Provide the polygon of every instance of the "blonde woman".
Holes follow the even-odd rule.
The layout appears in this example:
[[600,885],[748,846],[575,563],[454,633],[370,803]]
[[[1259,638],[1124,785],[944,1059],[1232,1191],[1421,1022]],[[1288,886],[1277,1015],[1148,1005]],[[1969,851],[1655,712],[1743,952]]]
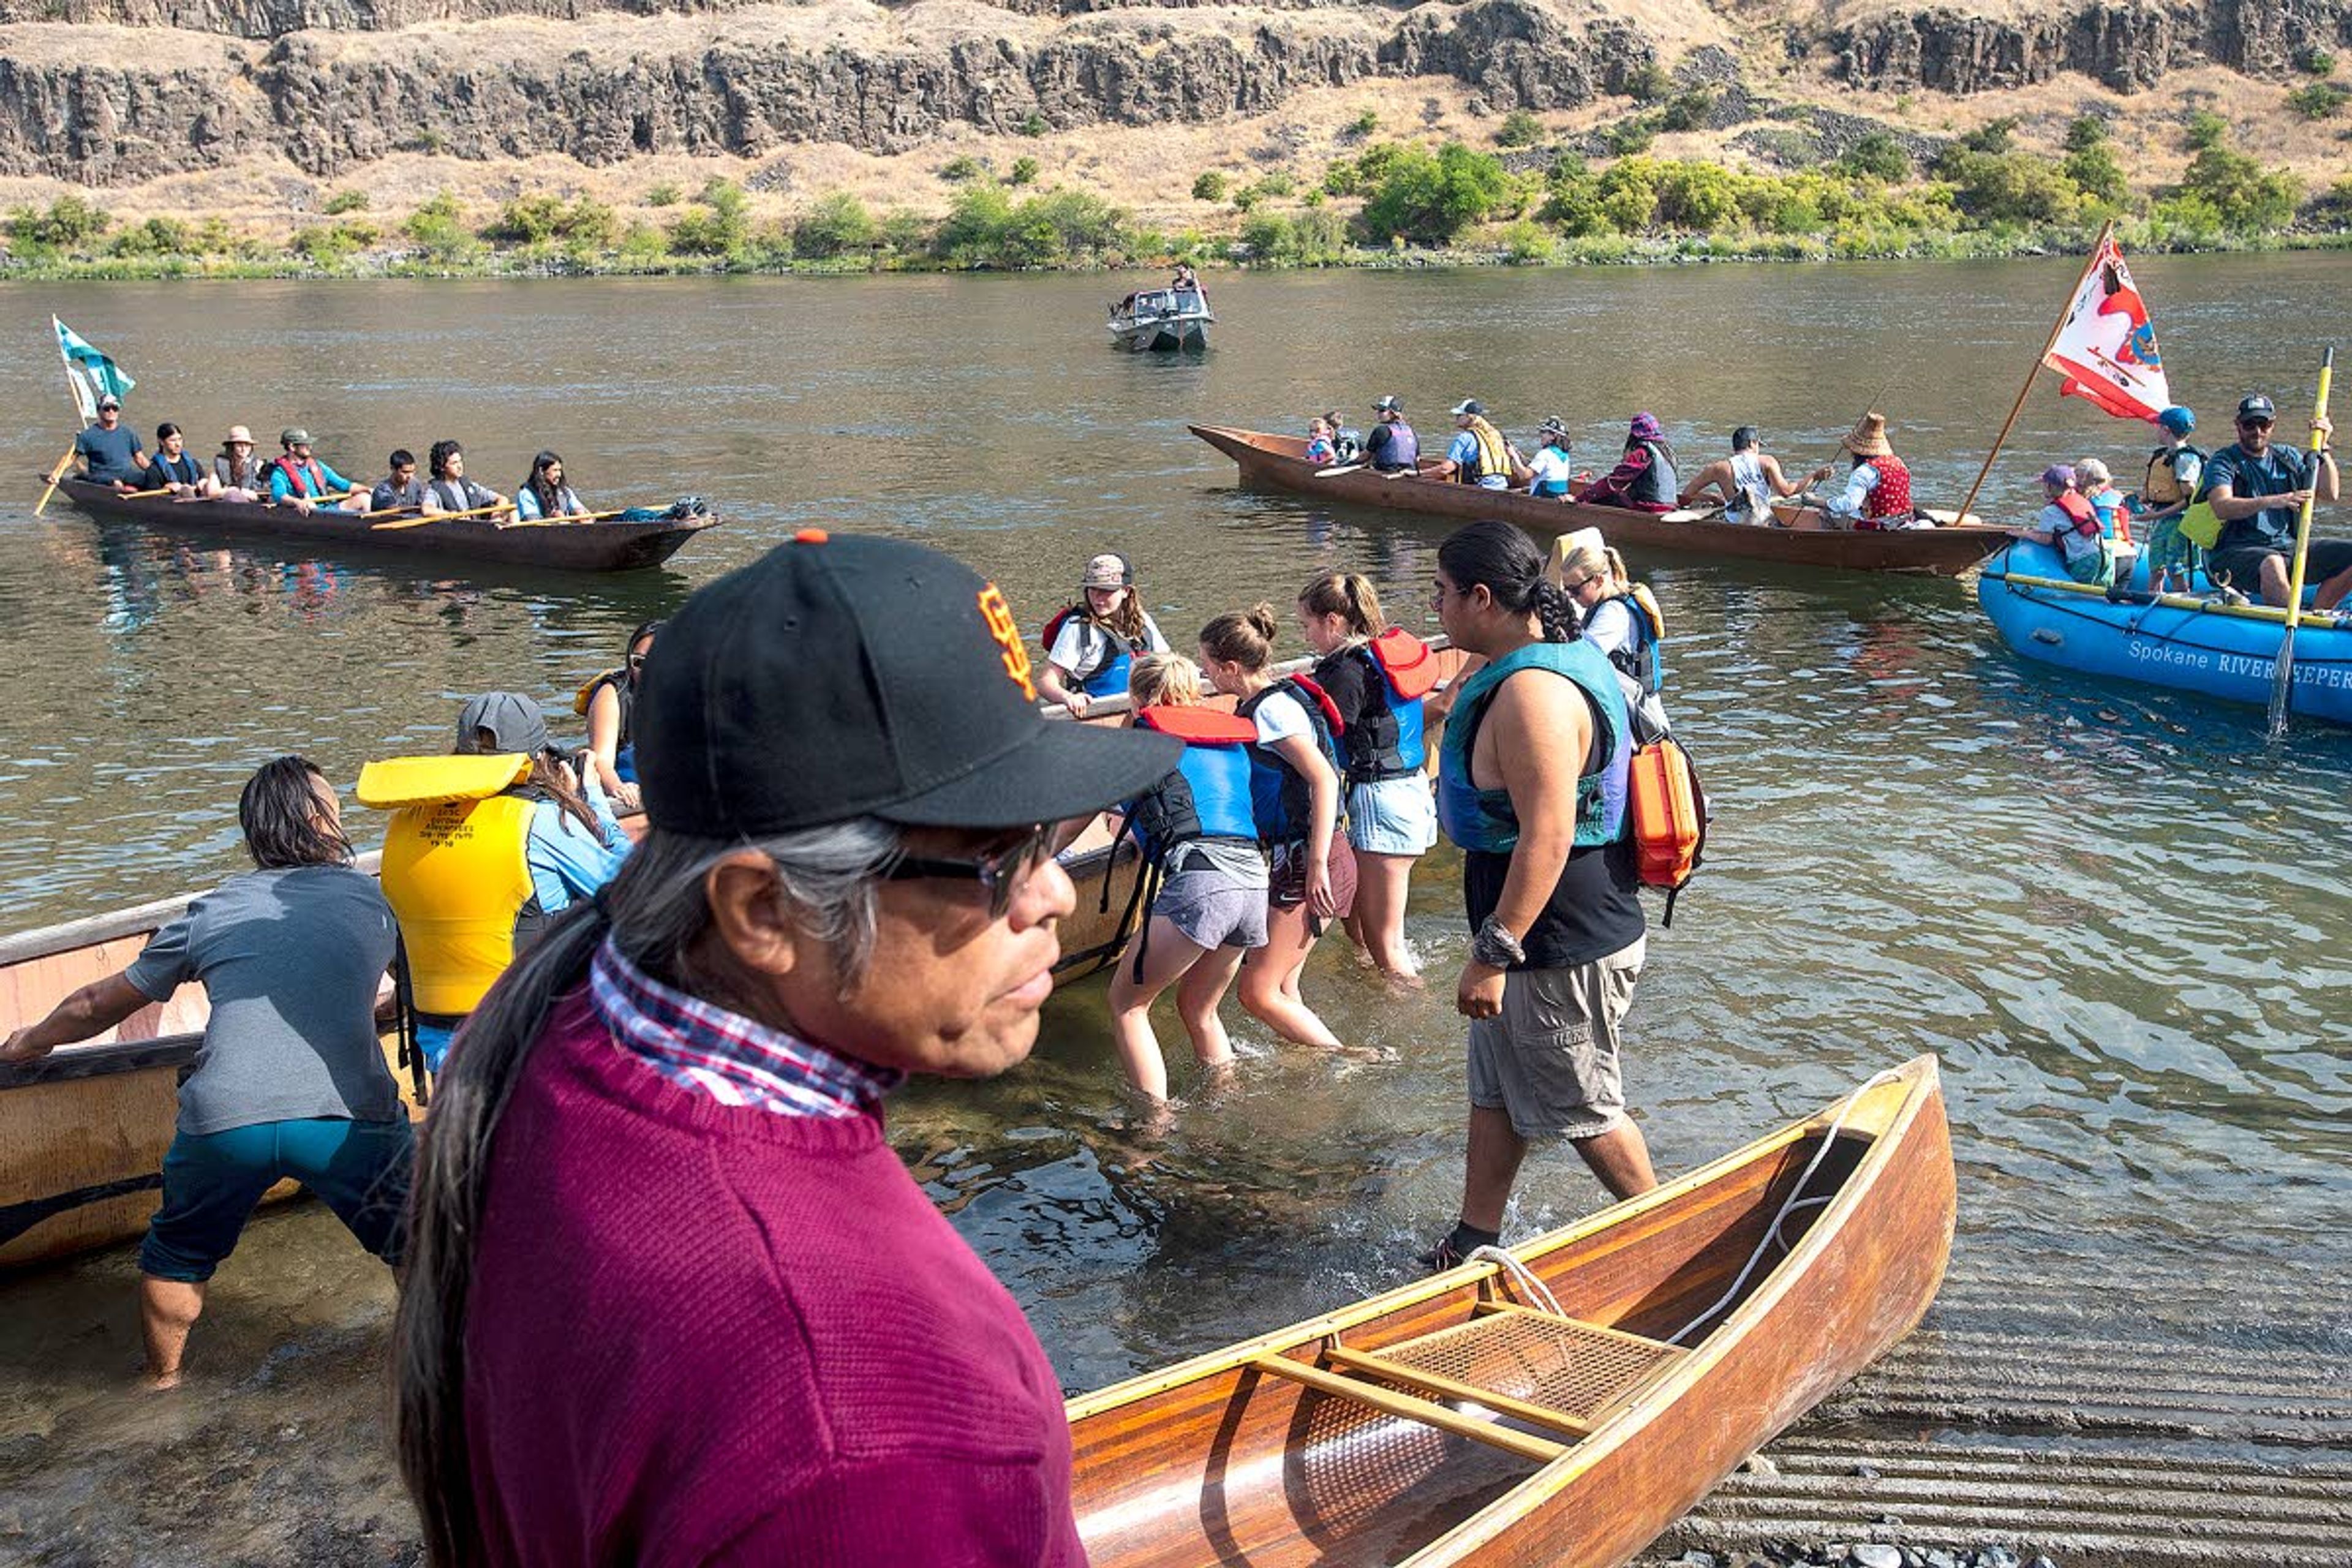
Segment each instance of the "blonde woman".
[[1624,691],[1637,744],[1644,744],[1666,735],[1670,728],[1662,701],[1663,668],[1660,654],[1664,618],[1647,586],[1633,583],[1620,552],[1602,542],[1597,530],[1582,530],[1557,540],[1545,574],[1569,594],[1582,618],[1582,636],[1608,658]]

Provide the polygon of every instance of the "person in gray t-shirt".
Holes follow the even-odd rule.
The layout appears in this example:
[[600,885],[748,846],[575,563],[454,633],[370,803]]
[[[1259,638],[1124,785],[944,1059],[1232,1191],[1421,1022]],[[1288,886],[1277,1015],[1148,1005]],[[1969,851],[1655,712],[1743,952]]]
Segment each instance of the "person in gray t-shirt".
[[287,756],[262,767],[245,786],[238,815],[257,869],[194,900],[184,914],[160,930],[127,969],[79,989],[43,1019],[0,1042],[0,1062],[31,1062],[58,1046],[103,1033],[194,979],[205,985],[211,1009],[196,1060],[180,1090],[175,1136],[163,1162],[162,1203],[141,1249],[142,1325],[151,1381],[160,1388],[177,1384],[188,1333],[203,1305],[205,1283],[232,1249],[259,1197],[279,1179],[296,1179],[325,1201],[368,1250],[397,1265],[414,1153],[412,1127],[378,1041],[373,1011],[380,984],[394,955],[396,924],[373,879],[352,868],[333,787],[307,760]]

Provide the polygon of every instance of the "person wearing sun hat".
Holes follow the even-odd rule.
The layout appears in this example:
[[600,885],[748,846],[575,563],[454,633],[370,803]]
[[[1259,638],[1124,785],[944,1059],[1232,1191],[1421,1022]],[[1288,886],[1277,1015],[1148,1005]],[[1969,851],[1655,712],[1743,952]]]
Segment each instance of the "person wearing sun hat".
[[1134,658],[1170,651],[1170,646],[1150,616],[1140,606],[1131,562],[1116,552],[1103,552],[1090,559],[1081,578],[1082,602],[1071,604],[1046,622],[1042,639],[1047,661],[1035,681],[1042,697],[1061,703],[1073,717],[1083,717],[1096,700],[1125,695]]
[[234,425],[224,438],[220,453],[213,459],[214,474],[220,486],[218,500],[251,502],[268,496],[268,480],[265,466],[254,459],[255,441],[247,426]]
[[431,1562],[626,1562],[1085,1563],[1071,1506],[1070,1442],[1058,1379],[1016,1304],[911,1178],[886,1136],[884,1100],[909,1076],[989,1078],[1029,1054],[1076,890],[1053,854],[1057,825],[1142,792],[1177,766],[1182,743],[1150,731],[1089,727],[1045,718],[1015,615],[992,583],[924,545],[809,531],[692,595],[651,651],[635,710],[647,835],[601,895],[562,918],[499,982],[468,1023],[425,1125],[395,1352],[399,1450]]
[[[1915,518],[1909,470],[1893,449],[1884,416],[1874,411],[1866,413],[1841,444],[1850,456],[1850,471],[1843,492],[1828,500],[1822,510],[1834,525],[1869,531],[1927,526]],[[1825,464],[1810,474],[1808,483],[1819,483],[1831,478],[1834,466]]]

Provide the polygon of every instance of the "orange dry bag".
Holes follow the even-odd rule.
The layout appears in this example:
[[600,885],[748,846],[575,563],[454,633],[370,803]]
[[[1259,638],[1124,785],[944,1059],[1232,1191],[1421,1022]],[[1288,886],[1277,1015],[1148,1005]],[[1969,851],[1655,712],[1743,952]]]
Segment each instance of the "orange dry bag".
[[1708,815],[1705,793],[1687,754],[1677,741],[1667,737],[1635,750],[1629,765],[1629,814],[1637,854],[1638,874],[1642,884],[1668,889],[1663,925],[1671,926],[1675,899],[1703,861]]

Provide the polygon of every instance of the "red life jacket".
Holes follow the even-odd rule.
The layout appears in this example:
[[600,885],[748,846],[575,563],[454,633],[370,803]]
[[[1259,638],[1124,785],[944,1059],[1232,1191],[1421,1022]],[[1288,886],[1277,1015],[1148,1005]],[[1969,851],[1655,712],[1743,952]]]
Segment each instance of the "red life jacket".
[[271,465],[285,474],[295,495],[307,498],[323,493],[325,486],[323,475],[315,459],[298,465],[289,453],[281,456]]
[[1907,468],[1899,458],[1888,454],[1867,459],[1879,476],[1878,483],[1865,497],[1863,514],[1864,520],[1872,521],[1893,518],[1907,521],[1913,516],[1911,483]]
[[2077,492],[2070,490],[2059,496],[2054,502],[2071,521],[2073,531],[2095,539],[2101,538],[2105,535],[2099,524],[2096,511],[2088,500]]

